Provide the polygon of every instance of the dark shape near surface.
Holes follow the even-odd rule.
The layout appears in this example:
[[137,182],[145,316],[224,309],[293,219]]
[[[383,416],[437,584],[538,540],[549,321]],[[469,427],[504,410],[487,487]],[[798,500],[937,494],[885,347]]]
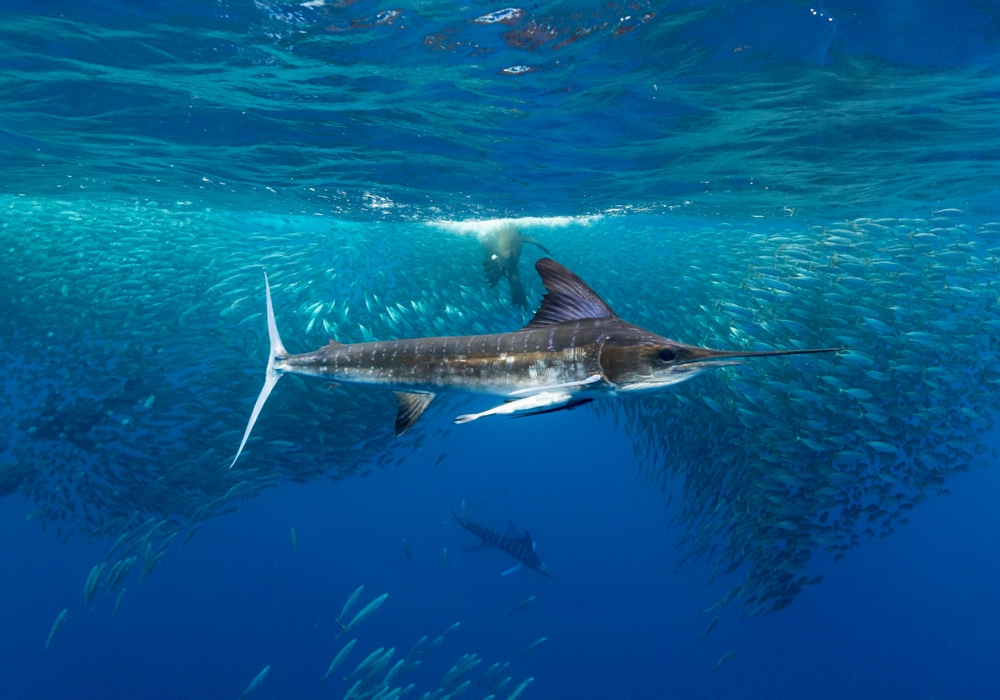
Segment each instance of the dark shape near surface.
[[518,227],[508,222],[495,231],[480,237],[480,241],[485,257],[482,264],[491,288],[496,287],[501,278],[506,278],[511,292],[511,305],[527,310],[527,299],[519,274],[519,261],[524,243],[537,245],[547,255],[551,255],[547,249],[532,238],[523,236]]
[[536,546],[529,533],[525,531],[522,535],[516,531],[512,523],[509,523],[507,531],[502,533],[487,526],[470,520],[463,516],[453,513],[455,522],[481,539],[484,544],[499,549],[514,558],[519,562],[516,566],[506,571],[501,575],[513,573],[525,566],[555,580],[536,553]]

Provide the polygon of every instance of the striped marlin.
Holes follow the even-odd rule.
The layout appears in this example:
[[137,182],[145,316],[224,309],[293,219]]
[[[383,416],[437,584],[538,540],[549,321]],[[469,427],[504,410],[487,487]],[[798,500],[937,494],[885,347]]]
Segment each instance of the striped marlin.
[[741,358],[835,352],[843,348],[804,349],[769,351],[722,351],[685,344],[660,336],[623,320],[575,274],[550,258],[541,258],[535,266],[547,291],[536,314],[524,328],[509,333],[411,339],[344,344],[333,341],[316,351],[300,354],[287,353],[278,334],[266,273],[265,286],[270,349],[264,385],[258,397],[233,464],[239,457],[266,400],[283,373],[319,376],[332,381],[382,386],[393,390],[398,403],[395,431],[397,436],[409,430],[441,389],[499,396],[504,402],[483,412],[458,416],[455,423],[464,423],[491,415],[529,415],[573,408],[599,398],[662,390],[713,368],[739,364],[735,359]]
[[525,566],[555,580],[536,553],[536,545],[527,530],[520,536],[514,529],[513,524],[510,524],[506,533],[501,533],[485,525],[470,520],[453,512],[454,520],[461,526],[481,539],[483,543],[501,550],[515,559],[520,563],[500,574],[505,576],[515,572]]

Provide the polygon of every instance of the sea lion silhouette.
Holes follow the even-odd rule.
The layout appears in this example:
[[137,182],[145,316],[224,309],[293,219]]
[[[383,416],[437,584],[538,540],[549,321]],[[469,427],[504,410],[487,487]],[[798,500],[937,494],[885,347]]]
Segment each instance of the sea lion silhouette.
[[548,250],[534,239],[522,235],[518,227],[510,223],[505,223],[498,228],[479,237],[485,258],[482,263],[491,288],[496,286],[502,277],[506,277],[510,288],[512,305],[527,309],[527,300],[519,275],[518,265],[524,243],[536,245],[547,255],[551,255]]

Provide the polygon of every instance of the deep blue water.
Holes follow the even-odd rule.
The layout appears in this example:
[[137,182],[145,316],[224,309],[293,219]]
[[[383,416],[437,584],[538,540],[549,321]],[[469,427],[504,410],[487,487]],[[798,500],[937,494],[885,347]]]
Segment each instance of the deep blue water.
[[[999,472],[1000,360],[1000,5],[994,2],[676,2],[488,4],[344,2],[42,2],[0,4],[0,349],[0,698],[237,698],[263,667],[271,670],[247,698],[344,697],[348,684],[317,681],[348,637],[359,640],[339,677],[378,647],[395,647],[394,664],[420,638],[462,624],[398,684],[432,692],[463,653],[482,657],[463,698],[483,698],[482,672],[493,662],[511,662],[501,699],[532,677],[521,698],[1000,698]],[[494,417],[454,426],[455,415],[489,409],[497,400],[443,394],[406,437],[392,438],[394,403],[386,390],[283,379],[235,469],[228,469],[262,379],[267,343],[261,270],[268,272],[283,340],[296,353],[339,342],[512,331],[532,318],[484,280],[479,241],[510,219],[579,275],[625,319],[682,342],[728,349],[847,347],[840,355],[749,361],[645,398],[625,397],[523,420]],[[501,577],[514,561],[500,551],[468,551],[477,541],[448,517],[464,503],[469,517],[492,527],[528,529],[557,582],[527,570]],[[119,610],[103,585],[87,606],[83,588],[94,566],[136,557]],[[364,584],[360,606],[386,592],[386,604],[343,640],[335,620],[349,594]],[[532,311],[545,291],[531,266],[543,253],[526,245],[520,268]],[[61,609],[67,618],[45,648]]]
[[[746,621],[732,614],[699,642],[707,617],[697,612],[717,596],[703,589],[707,570],[694,566],[674,575],[677,552],[657,495],[637,483],[623,464],[621,443],[578,437],[583,430],[602,435],[596,421],[569,414],[546,435],[525,421],[504,423],[504,455],[485,454],[480,441],[497,445],[486,429],[456,447],[436,471],[419,462],[343,484],[289,485],[251,501],[240,512],[214,521],[135,589],[113,621],[106,621],[112,602],[100,592],[93,614],[81,602],[82,579],[104,547],[63,546],[24,519],[29,506],[6,499],[3,516],[3,680],[6,698],[57,697],[69,692],[86,697],[236,697],[263,666],[273,664],[263,697],[326,697],[316,682],[337,650],[331,619],[358,582],[391,598],[359,637],[370,649],[388,644],[407,648],[423,634],[436,634],[453,621],[464,623],[428,661],[427,688],[464,652],[516,662],[515,677],[535,676],[534,697],[842,697],[939,698],[992,697],[996,683],[998,539],[995,505],[1000,489],[996,473],[977,471],[950,482],[951,494],[923,503],[907,526],[885,541],[863,546],[836,565],[817,566],[827,579],[780,614]],[[568,589],[533,575],[499,578],[510,562],[499,554],[462,554],[444,572],[439,551],[473,541],[442,520],[461,497],[483,518],[501,526],[508,516],[532,528],[544,558]],[[72,615],[48,652],[43,645],[54,614],[69,604]],[[543,634],[549,645],[519,662],[514,654]],[[537,605],[508,618],[507,611],[530,594],[538,596]],[[719,655],[737,649],[740,656],[714,672]],[[299,553],[292,553],[288,529],[299,532]],[[413,564],[402,553],[403,537],[413,545]]]

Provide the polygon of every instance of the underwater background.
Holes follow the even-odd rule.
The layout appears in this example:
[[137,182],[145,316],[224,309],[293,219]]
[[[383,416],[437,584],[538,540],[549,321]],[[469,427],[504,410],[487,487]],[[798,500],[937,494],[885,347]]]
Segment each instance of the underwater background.
[[[1000,4],[983,0],[891,2],[545,2],[522,6],[480,2],[77,2],[0,2],[0,491],[0,698],[162,698],[488,698],[987,698],[1000,696],[1000,474],[1000,118]],[[442,393],[409,433],[394,439],[395,402],[388,390],[289,376],[275,389],[237,465],[229,468],[263,380],[268,344],[262,271],[269,276],[279,330],[292,353],[340,342],[513,331],[528,323],[545,290],[532,264],[545,253],[526,245],[520,266],[529,309],[513,307],[506,281],[492,288],[484,275],[482,242],[511,222],[581,277],[624,319],[681,342],[733,350],[844,347],[837,355],[752,359],[656,394],[603,400],[568,412],[454,425],[456,415],[491,408],[493,399]],[[453,510],[497,530],[528,530],[555,581],[528,570],[501,576],[515,562],[457,525]],[[388,595],[345,636],[338,625]],[[318,682],[348,640],[358,641],[323,683]],[[373,666],[351,673],[380,647]]]

